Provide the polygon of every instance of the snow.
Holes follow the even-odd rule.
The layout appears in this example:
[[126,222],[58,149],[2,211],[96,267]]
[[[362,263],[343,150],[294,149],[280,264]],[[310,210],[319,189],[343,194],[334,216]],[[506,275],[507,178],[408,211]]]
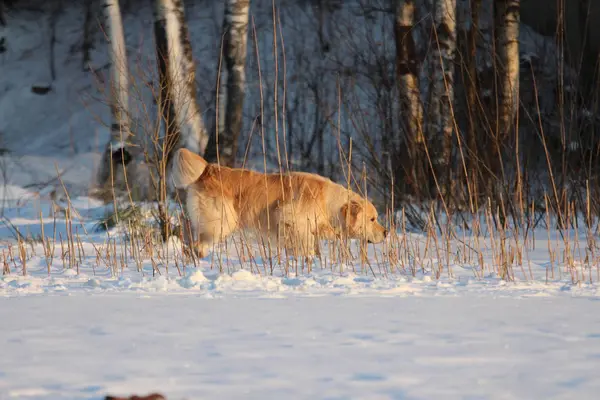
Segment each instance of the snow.
[[169,296],[153,293],[122,293],[107,295],[82,294],[12,298],[0,309],[0,340],[3,350],[0,367],[0,398],[59,399],[98,399],[107,393],[120,394],[160,392],[171,398],[229,398],[420,399],[443,398],[454,399],[595,398],[600,387],[596,376],[600,351],[600,327],[596,300],[561,297],[539,299],[451,297],[364,298],[336,296],[271,299],[226,297],[212,300],[200,295]]
[[[220,257],[197,260],[197,265],[177,263],[178,240],[170,241],[170,255],[154,265],[145,257],[140,268],[125,256],[125,267],[113,269],[105,256],[98,263],[95,250],[104,255],[108,247],[115,246],[117,254],[126,254],[123,246],[131,245],[118,227],[106,233],[94,231],[95,222],[107,211],[105,206],[81,196],[70,204],[80,216],[73,224],[85,253],[77,268],[70,268],[56,256],[49,272],[41,243],[28,244],[26,277],[8,230],[2,232],[1,254],[15,253],[8,262],[11,272],[0,277],[0,399],[98,399],[107,394],[125,395],[157,391],[171,398],[335,398],[452,399],[595,398],[600,385],[595,375],[600,362],[600,317],[596,311],[600,295],[595,269],[575,259],[574,263],[581,280],[573,282],[567,265],[556,260],[556,277],[545,281],[550,264],[544,230],[536,232],[535,246],[526,247],[533,279],[514,265],[515,281],[503,281],[494,271],[491,246],[481,237],[486,269],[483,274],[475,274],[477,266],[453,261],[437,280],[434,273],[440,263],[434,251],[415,250],[412,262],[417,268],[394,269],[382,260],[383,244],[369,248],[370,270],[355,260],[345,264],[332,262],[330,254],[325,250],[323,263],[316,261],[311,272],[286,268],[276,262],[271,273],[271,261],[255,256],[254,263],[238,258],[230,243],[229,252],[217,248]],[[48,200],[40,199],[5,208],[12,224],[33,237],[40,234],[39,211],[48,209]],[[48,217],[42,212],[45,232],[50,237],[54,224],[59,235],[68,236],[64,216]],[[425,234],[409,233],[405,238],[413,249],[426,242]],[[560,239],[552,237],[557,255],[561,252]],[[573,247],[578,247],[574,232],[568,232]],[[466,233],[463,240],[473,241]]]
[[[99,161],[110,136],[110,113],[106,103],[110,77],[106,37],[95,18],[91,28],[93,47],[90,51],[90,65],[83,66],[82,39],[85,10],[85,1],[65,8],[57,15],[55,52],[56,80],[50,79],[50,24],[46,17],[53,11],[51,3],[11,11],[7,16],[7,51],[0,55],[0,149],[7,152],[0,156],[0,182],[19,185],[36,185],[56,178],[55,163],[64,174],[62,178],[72,194],[86,195],[94,180]],[[273,61],[272,2],[254,2],[252,6],[251,32],[256,28],[257,39],[250,33],[247,64],[247,91],[243,114],[245,131],[248,137],[261,110],[261,97],[265,111],[261,117],[269,161],[276,161],[273,96],[275,68],[279,68],[279,90],[283,90],[285,69],[285,96],[290,107],[285,112],[287,121],[279,121],[279,130],[290,138],[290,163],[301,169],[315,169],[319,162],[304,159],[298,153],[311,153],[312,133],[324,127],[324,153],[333,166],[326,165],[327,174],[338,179],[344,179],[338,167],[338,132],[344,149],[348,148],[345,135],[355,134],[355,147],[363,129],[380,138],[389,128],[373,110],[379,89],[372,81],[370,66],[388,59],[392,76],[394,44],[392,18],[385,13],[362,14],[363,4],[348,4],[349,10],[332,11],[331,18],[341,24],[325,23],[324,39],[330,49],[323,55],[319,35],[317,10],[290,2],[281,2],[281,42],[279,46],[279,65]],[[152,3],[125,3],[122,10],[130,73],[132,129],[139,142],[144,142],[157,128],[157,110],[152,100],[156,90],[156,63],[152,26]],[[197,72],[198,100],[208,130],[215,112],[214,95],[219,61],[223,7],[206,0],[184,2]],[[554,39],[542,36],[523,25],[520,38],[523,55],[536,56],[544,70],[543,76],[556,75]],[[328,112],[324,121],[315,120],[316,101],[321,101],[333,110],[338,110],[338,86],[340,79],[353,81],[345,95],[353,99],[347,112],[342,110],[339,129],[333,123],[339,116]],[[247,165],[263,166],[261,135],[255,130],[250,155]],[[536,83],[541,92],[541,108],[553,98],[545,88],[545,79]],[[37,84],[52,86],[46,95],[33,94],[30,88]],[[355,76],[344,78],[345,70],[356,70]],[[356,83],[360,89],[355,93],[350,90]],[[257,75],[259,60],[263,79]],[[458,10],[464,15],[466,1]],[[428,32],[427,24],[423,22],[421,29]],[[320,90],[316,93],[310,88],[314,85]],[[361,127],[356,127],[358,114]],[[368,61],[358,62],[364,56]]]
[[[368,248],[368,263],[334,261],[328,248],[309,270],[293,260],[288,264],[266,259],[259,252],[251,259],[241,259],[231,242],[215,256],[192,263],[182,261],[181,244],[174,240],[137,260],[131,255],[131,244],[122,226],[106,232],[97,231],[97,223],[111,209],[87,196],[108,136],[108,108],[102,101],[106,84],[106,50],[97,36],[92,58],[94,74],[82,71],[77,46],[84,8],[68,7],[60,17],[56,47],[57,78],[48,94],[41,96],[31,93],[32,84],[49,85],[47,31],[39,12],[28,10],[9,16],[6,53],[0,56],[0,184],[0,267],[11,269],[0,277],[0,400],[16,398],[43,399],[98,399],[107,394],[162,392],[170,398],[261,398],[527,399],[596,398],[600,384],[595,375],[600,363],[600,318],[596,310],[600,295],[597,235],[584,229],[563,231],[568,239],[570,258],[565,256],[565,242],[556,230],[539,227],[523,250],[522,265],[513,264],[514,280],[503,280],[498,274],[498,232],[493,242],[486,228],[478,239],[470,232],[458,231],[449,248],[421,232],[398,233],[398,243],[404,243],[396,263],[389,261],[389,242]],[[296,73],[322,75],[324,96],[337,97],[335,72],[321,73],[333,60],[307,65],[308,51],[317,53],[315,17],[306,13],[284,27],[291,96],[305,96],[304,81]],[[197,3],[186,9],[198,70],[200,103],[208,118],[219,41],[220,11]],[[154,64],[150,6],[123,15],[132,74],[139,81],[151,81]],[[270,3],[254,9],[266,92],[272,76]],[[551,60],[553,52],[547,40],[524,28],[521,35],[524,58]],[[138,134],[153,119],[149,88],[139,84],[133,109]],[[376,23],[357,30],[359,24],[348,27],[348,42],[359,47],[381,31]],[[249,90],[245,118],[252,120],[257,116],[259,82],[249,74]],[[45,237],[55,238],[55,254],[49,266],[40,239],[43,230]],[[75,267],[60,244],[71,235],[77,240]],[[25,236],[26,271],[20,255],[15,229]],[[481,253],[484,270],[475,256],[466,257],[462,240]],[[347,65],[346,48],[333,43],[331,51]],[[312,120],[299,113],[297,119],[308,121],[296,129],[313,132]],[[307,95],[306,112],[313,113],[314,99]],[[257,61],[249,44],[249,65],[254,68]],[[524,244],[509,231],[506,242]],[[72,227],[68,226],[64,211],[73,211]],[[70,204],[63,193],[63,183],[70,193]],[[273,129],[268,114],[265,129]],[[116,252],[116,261],[111,261],[110,248]]]

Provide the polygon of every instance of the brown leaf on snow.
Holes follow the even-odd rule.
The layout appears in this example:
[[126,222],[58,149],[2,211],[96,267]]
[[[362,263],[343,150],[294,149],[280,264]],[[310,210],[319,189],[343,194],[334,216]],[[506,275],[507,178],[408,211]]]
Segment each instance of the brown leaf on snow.
[[105,400],[166,400],[166,398],[162,395],[157,393],[153,393],[148,395],[144,396],[133,395],[129,397],[123,397],[107,396],[106,395]]

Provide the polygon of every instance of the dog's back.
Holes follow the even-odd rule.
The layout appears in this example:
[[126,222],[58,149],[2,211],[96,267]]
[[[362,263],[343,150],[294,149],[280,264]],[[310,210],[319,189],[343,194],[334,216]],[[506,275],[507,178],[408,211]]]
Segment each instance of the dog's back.
[[245,169],[234,169],[209,163],[202,173],[194,184],[198,191],[204,196],[212,197],[221,195],[232,200],[233,206],[240,218],[239,222],[246,226],[261,221],[265,213],[274,212],[276,208],[293,203],[299,210],[314,206],[325,207],[325,194],[327,185],[333,182],[312,174],[305,173],[267,174]]

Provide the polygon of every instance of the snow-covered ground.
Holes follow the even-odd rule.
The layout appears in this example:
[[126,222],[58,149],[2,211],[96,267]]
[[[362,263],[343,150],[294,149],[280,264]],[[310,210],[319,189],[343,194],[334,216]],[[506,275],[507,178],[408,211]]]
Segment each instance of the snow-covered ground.
[[98,399],[107,393],[123,394],[159,391],[172,399],[217,398],[292,399],[596,399],[600,386],[597,373],[600,357],[600,322],[597,299],[564,296],[545,298],[524,298],[494,296],[443,296],[373,297],[339,296],[238,299],[231,291],[220,299],[208,299],[197,291],[184,295],[125,292],[110,294],[91,291],[87,293],[67,293],[55,296],[34,296],[5,299],[0,310],[0,345],[0,399]]
[[[72,7],[62,12],[57,27],[58,40],[55,46],[56,81],[49,79],[48,15],[32,10],[9,16],[7,53],[0,56],[0,243],[0,289],[0,399],[97,399],[107,394],[162,392],[172,398],[269,398],[520,399],[597,398],[600,382],[595,376],[600,365],[599,266],[597,235],[584,230],[563,232],[538,230],[514,261],[514,280],[502,280],[498,274],[501,249],[512,251],[524,243],[509,236],[505,239],[483,229],[481,239],[459,230],[448,247],[443,239],[399,231],[395,251],[389,243],[370,247],[367,261],[335,261],[330,251],[308,271],[257,255],[241,260],[233,243],[217,258],[196,261],[196,266],[183,256],[178,242],[148,250],[144,239],[135,239],[136,251],[121,229],[99,232],[95,227],[108,208],[85,196],[93,182],[100,152],[107,141],[108,108],[102,103],[107,51],[98,37],[90,57],[95,74],[82,70],[80,46],[83,9]],[[199,94],[207,98],[212,88],[220,25],[219,11],[200,4],[187,9],[199,72]],[[154,69],[150,6],[124,15],[132,74],[139,80]],[[271,39],[259,26],[270,26],[270,2],[256,16],[263,68],[268,68]],[[302,24],[285,32],[287,49],[316,49],[309,40],[293,46],[293,29],[301,29],[303,39],[317,33]],[[250,73],[246,118],[254,120],[258,84]],[[60,212],[51,213],[50,198],[73,211],[71,227]],[[52,90],[42,97],[31,92],[32,85],[52,84]],[[146,87],[137,99],[152,111]],[[337,96],[335,79],[330,80],[329,96]],[[14,229],[29,238],[19,246]],[[70,205],[63,193],[63,183],[73,198]],[[523,47],[525,53],[537,53],[537,45]],[[201,101],[207,116],[211,111],[206,99]],[[440,279],[434,276],[443,265]]]
[[[71,202],[78,215],[68,230],[64,217],[47,218],[48,204],[30,195],[4,210],[12,225],[3,226],[1,252],[11,273],[0,277],[0,399],[98,399],[108,393],[122,395],[158,391],[173,399],[193,398],[420,399],[596,399],[600,384],[596,376],[600,361],[600,294],[595,267],[577,259],[573,262],[581,281],[577,283],[558,256],[553,279],[546,279],[549,263],[547,236],[537,231],[535,249],[530,245],[523,259],[529,260],[523,270],[514,265],[516,282],[504,281],[495,274],[490,239],[480,238],[485,270],[479,274],[477,265],[452,261],[438,281],[433,274],[441,263],[431,245],[426,256],[424,234],[405,234],[409,248],[417,249],[406,266],[395,269],[384,261],[385,244],[369,248],[369,267],[361,269],[359,260],[337,265],[326,250],[323,261],[315,263],[311,272],[291,269],[286,275],[283,265],[275,262],[272,274],[270,261],[256,256],[252,261],[240,261],[231,245],[218,262],[209,258],[185,264],[175,241],[168,253],[157,251],[138,258],[139,265],[130,258],[131,245],[119,230],[96,232],[94,226],[107,209],[91,199],[76,198]],[[62,262],[59,245],[49,268],[40,242],[25,244],[27,275],[23,276],[22,261],[10,231],[15,228],[36,238],[42,231],[38,213],[42,212],[45,236],[57,235],[67,242],[69,229],[75,233],[77,267],[69,268],[68,256]],[[552,236],[551,248],[561,255],[561,240]],[[582,231],[579,241],[570,240],[576,250],[586,236]],[[465,235],[468,245],[473,246],[474,240]],[[414,276],[409,265],[417,266]]]

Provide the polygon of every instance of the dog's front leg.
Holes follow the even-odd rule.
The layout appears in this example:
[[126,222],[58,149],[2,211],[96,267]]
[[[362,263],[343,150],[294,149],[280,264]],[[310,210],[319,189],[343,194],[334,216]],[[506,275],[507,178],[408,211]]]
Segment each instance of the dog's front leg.
[[328,240],[334,240],[340,236],[341,230],[334,228],[328,221],[323,223],[319,224],[317,229],[314,233],[318,238]]
[[200,242],[195,242],[193,246],[191,246],[194,253],[196,257],[201,259],[207,257],[209,252],[209,249],[207,245]]
[[314,248],[315,254],[320,260],[322,253],[321,254],[320,242],[322,240],[334,240],[339,237],[340,233],[328,222],[321,222],[318,226],[315,232],[313,232],[315,237],[314,244]]

